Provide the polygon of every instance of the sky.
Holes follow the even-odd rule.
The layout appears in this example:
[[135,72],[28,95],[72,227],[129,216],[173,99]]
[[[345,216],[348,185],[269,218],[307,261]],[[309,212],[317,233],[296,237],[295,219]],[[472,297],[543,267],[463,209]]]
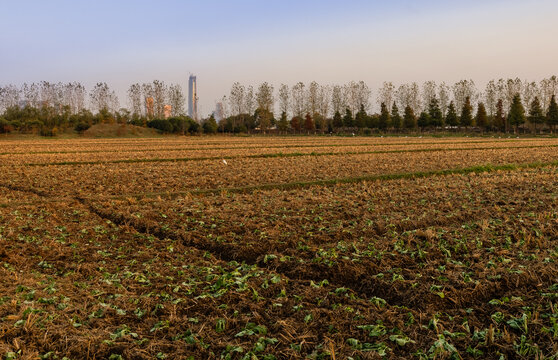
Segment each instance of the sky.
[[233,81],[255,86],[265,81],[275,85],[316,81],[321,84],[343,84],[353,80],[366,82],[373,91],[373,98],[384,80],[395,83],[433,81],[453,83],[461,79],[473,79],[480,88],[489,80],[510,77],[536,81],[558,73],[558,26],[554,15],[558,12],[558,0],[471,0],[467,1],[439,0],[394,0],[390,1],[362,0],[150,0],[0,0],[0,85],[29,83],[43,80],[53,82],[80,81],[90,90],[97,82],[105,82],[116,91],[123,106],[127,105],[126,89],[133,83],[151,82],[156,79],[181,85],[186,93],[188,77],[191,73],[197,76],[201,115],[209,114],[223,95],[228,95]]

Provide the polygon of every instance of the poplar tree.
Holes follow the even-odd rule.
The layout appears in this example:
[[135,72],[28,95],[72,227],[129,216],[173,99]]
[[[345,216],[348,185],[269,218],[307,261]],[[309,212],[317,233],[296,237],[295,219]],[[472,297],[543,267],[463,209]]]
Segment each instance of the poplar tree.
[[514,133],[518,134],[518,129],[519,125],[521,125],[525,123],[526,118],[525,114],[525,110],[522,104],[521,99],[519,94],[516,94],[513,98],[508,116],[508,120],[510,124],[514,126]]

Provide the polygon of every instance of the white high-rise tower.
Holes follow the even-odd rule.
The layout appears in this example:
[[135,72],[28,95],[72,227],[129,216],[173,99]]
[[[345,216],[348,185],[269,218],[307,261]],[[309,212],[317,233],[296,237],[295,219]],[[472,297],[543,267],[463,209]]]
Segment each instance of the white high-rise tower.
[[197,91],[196,76],[192,75],[190,75],[189,80],[189,87],[188,110],[188,115],[193,119],[197,121],[198,119],[197,103],[198,99],[197,95]]

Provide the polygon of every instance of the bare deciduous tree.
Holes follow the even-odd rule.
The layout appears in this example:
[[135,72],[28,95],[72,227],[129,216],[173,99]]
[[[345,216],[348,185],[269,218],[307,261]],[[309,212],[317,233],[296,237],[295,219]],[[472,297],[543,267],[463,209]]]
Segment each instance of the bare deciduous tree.
[[536,82],[531,82],[525,81],[523,84],[522,95],[521,93],[522,100],[526,109],[529,109],[534,98],[537,97],[540,99],[538,86]]
[[0,107],[4,110],[10,107],[14,107],[19,105],[21,94],[20,89],[14,85],[10,84],[0,89]]
[[478,95],[475,84],[473,80],[461,80],[453,85],[454,102],[457,110],[460,111],[465,103],[468,97],[471,103],[477,103]]
[[325,118],[329,117],[330,104],[331,102],[332,90],[330,86],[326,85],[327,86],[321,86],[319,92],[319,113]]
[[129,106],[131,107],[131,113],[136,116],[141,116],[143,108],[142,103],[143,105],[142,96],[142,88],[139,83],[135,83],[130,86],[127,93],[128,93]]
[[371,91],[367,84],[363,81],[362,80],[357,83],[356,84],[356,92],[357,110],[358,112],[362,106],[366,110],[364,111],[369,111],[370,109],[370,103]]
[[344,90],[346,102],[346,106],[351,110],[352,114],[356,114],[359,111],[361,103],[360,84],[354,81],[352,81],[344,86]]
[[155,114],[156,118],[164,118],[164,108],[166,103],[167,85],[162,81],[154,80],[152,85],[153,91],[153,102]]
[[305,93],[304,91],[305,87],[304,83],[300,82],[293,86],[291,90],[292,98],[291,107],[292,105],[292,112],[294,116],[303,117],[305,112]]
[[35,83],[30,84],[24,83],[22,88],[23,96],[24,99],[29,106],[37,108],[39,107],[39,98],[40,100],[39,93],[39,86]]
[[85,100],[87,92],[85,86],[78,82],[75,82],[73,88],[73,93],[75,108],[75,113],[78,113],[85,109]]
[[493,116],[496,112],[496,108],[498,100],[498,90],[496,82],[494,80],[490,80],[487,84],[484,93],[484,101],[487,111],[490,116]]
[[185,97],[183,93],[182,88],[179,84],[172,84],[168,87],[167,94],[168,103],[171,107],[171,112],[172,116],[177,116],[184,115],[185,111],[184,109],[185,103]]
[[242,113],[244,108],[245,87],[238,82],[236,82],[232,85],[229,97],[229,102],[232,115],[238,115]]
[[332,105],[332,109],[334,114],[338,112],[342,114],[346,107],[346,100],[344,96],[343,88],[339,85],[334,85],[332,89],[331,100]]
[[308,87],[307,93],[306,95],[307,103],[307,107],[306,112],[307,112],[312,116],[314,116],[314,114],[318,113],[319,105],[319,90],[320,86],[319,85],[316,81],[312,81]]
[[409,89],[409,105],[413,110],[415,114],[420,114],[421,110],[420,90],[419,85],[415,82],[414,82],[410,84]]
[[392,82],[384,82],[382,86],[379,90],[378,92],[377,101],[378,105],[384,104],[388,107],[391,107],[393,103],[395,100],[395,87]]
[[281,113],[286,113],[288,118],[288,113],[290,105],[290,100],[289,87],[285,84],[281,84],[279,88],[279,109]]
[[255,104],[254,91],[253,86],[249,85],[246,89],[246,90],[244,98],[244,109],[243,113],[251,114],[252,115],[254,113],[255,109]]
[[273,85],[263,82],[258,88],[256,96],[256,101],[258,105],[258,108],[263,109],[272,113],[274,105],[274,97],[273,95],[274,89]]
[[438,87],[438,97],[439,101],[440,109],[442,112],[442,116],[445,117],[451,100],[450,97],[450,90],[446,83],[442,82]]
[[404,109],[408,106],[410,106],[410,94],[409,85],[407,84],[401,84],[397,89],[394,94],[394,98],[397,105],[399,109]]
[[540,95],[541,103],[545,112],[547,110],[553,95],[556,96],[558,95],[558,79],[556,76],[552,76],[547,79],[543,79],[540,83]]
[[422,87],[422,104],[426,107],[431,103],[432,99],[437,98],[437,90],[435,81],[430,80],[425,82]]
[[113,112],[118,108],[118,99],[114,91],[110,90],[110,89],[106,83],[102,82],[103,83],[97,83],[93,89],[90,93],[91,106],[94,111],[99,112],[102,110],[107,110]]

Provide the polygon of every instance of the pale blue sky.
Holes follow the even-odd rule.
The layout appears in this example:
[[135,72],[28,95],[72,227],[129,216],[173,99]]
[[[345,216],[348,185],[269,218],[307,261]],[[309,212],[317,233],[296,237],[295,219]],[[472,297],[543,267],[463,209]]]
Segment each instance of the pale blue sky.
[[215,101],[228,92],[233,81],[256,85],[264,81],[274,84],[317,81],[326,84],[363,80],[375,91],[383,81],[404,82],[431,80],[453,82],[463,78],[472,78],[481,86],[491,78],[510,77],[537,80],[557,73],[558,47],[555,15],[558,11],[558,2],[549,0],[396,1],[332,0],[222,0],[190,1],[99,0],[95,1],[63,0],[0,0],[0,84],[30,82],[44,80],[55,82],[80,81],[90,88],[98,81],[105,81],[118,92],[122,105],[126,105],[125,91],[133,82],[147,82],[157,79],[181,84],[186,91],[189,72],[198,75],[198,87],[202,113],[206,114],[213,110]]

